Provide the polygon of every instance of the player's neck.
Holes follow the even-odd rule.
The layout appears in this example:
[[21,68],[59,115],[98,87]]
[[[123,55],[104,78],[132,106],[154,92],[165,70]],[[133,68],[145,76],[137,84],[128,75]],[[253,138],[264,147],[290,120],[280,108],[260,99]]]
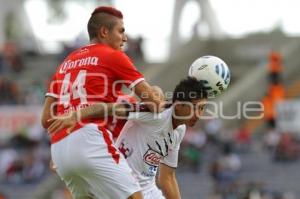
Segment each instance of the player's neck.
[[92,38],[94,39],[90,40],[90,44],[105,44],[105,42],[100,40],[99,38]]
[[90,40],[90,44],[95,44],[99,43],[98,39],[97,38],[93,38],[95,39]]
[[174,112],[172,114],[172,125],[173,129],[175,129],[182,124],[183,124],[183,121],[179,119],[177,118],[179,117],[173,117],[179,115],[178,111],[177,110],[175,106],[173,110]]

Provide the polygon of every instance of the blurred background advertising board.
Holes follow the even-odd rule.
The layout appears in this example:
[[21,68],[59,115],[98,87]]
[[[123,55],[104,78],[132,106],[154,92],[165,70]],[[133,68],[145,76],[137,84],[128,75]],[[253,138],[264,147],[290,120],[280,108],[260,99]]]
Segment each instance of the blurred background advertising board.
[[281,132],[300,133],[300,100],[289,100],[287,101],[281,102],[277,104],[277,108],[276,108],[278,116],[277,119],[277,127]]
[[41,109],[42,111],[41,106],[0,106],[0,139],[7,139],[15,135],[15,134],[26,133],[31,131],[34,132],[34,129],[39,129],[41,128],[40,119]]

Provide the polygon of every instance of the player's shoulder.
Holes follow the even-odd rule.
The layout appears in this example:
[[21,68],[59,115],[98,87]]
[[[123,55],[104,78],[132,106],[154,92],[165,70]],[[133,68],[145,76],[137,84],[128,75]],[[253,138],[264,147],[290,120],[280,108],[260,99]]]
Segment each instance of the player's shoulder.
[[126,56],[126,55],[123,51],[119,50],[117,50],[107,45],[103,44],[94,44],[86,46],[88,48],[92,51],[98,53],[96,52],[101,52],[101,53],[113,55],[118,56]]
[[110,56],[112,59],[112,60],[116,61],[127,62],[132,62],[132,61],[123,51],[119,50],[118,50],[113,49],[113,50],[108,52]]
[[187,127],[185,127],[187,126],[183,124],[183,125],[178,126],[175,130],[174,128],[174,133],[176,141],[178,144],[181,143],[186,132]]
[[132,61],[123,51],[114,49],[109,46],[101,44],[99,44],[93,47],[93,53],[99,55],[101,58],[102,62],[109,64],[115,64],[115,66],[126,64],[128,64],[132,65],[133,62]]
[[159,116],[158,114],[154,114],[150,112],[130,112],[129,115],[128,119],[131,120],[133,120],[143,122],[149,122],[153,121],[158,120],[158,116]]
[[161,124],[163,124],[162,125],[167,123],[167,121],[171,120],[172,114],[172,110],[169,108],[160,113],[142,112],[131,112],[129,115],[129,120],[133,120],[142,122],[151,124],[155,123],[157,126]]
[[171,145],[169,146],[172,148],[177,150],[177,148],[178,150],[185,134],[186,130],[186,124],[185,126],[184,124],[179,126],[175,129],[173,129],[173,132],[169,134],[170,138],[172,141]]
[[181,137],[183,137],[184,136],[187,129],[187,126],[183,124],[179,126],[175,129],[175,132]]

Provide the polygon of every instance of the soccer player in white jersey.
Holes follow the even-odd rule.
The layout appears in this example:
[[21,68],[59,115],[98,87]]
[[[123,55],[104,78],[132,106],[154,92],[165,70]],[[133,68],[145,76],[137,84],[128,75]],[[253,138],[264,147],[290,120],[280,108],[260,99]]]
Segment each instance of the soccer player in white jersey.
[[[202,114],[207,100],[207,95],[203,86],[197,79],[189,78],[183,80],[177,85],[173,94],[173,98],[171,107],[166,109],[161,113],[155,114],[148,112],[130,112],[128,115],[128,120],[121,132],[116,142],[119,149],[126,159],[141,187],[144,199],[177,199],[181,198],[179,189],[176,178],[175,172],[178,161],[178,154],[181,142],[185,134],[187,126],[193,126]],[[72,117],[55,119],[52,126],[50,126],[51,132],[55,132],[60,128],[72,127],[75,121],[88,117],[103,117],[105,109],[108,110],[108,114],[115,114],[124,115],[128,108],[124,108],[123,104],[107,104],[105,108],[102,103],[100,106],[88,107],[77,112]],[[159,168],[158,186],[156,185],[155,176]],[[123,106],[123,109],[119,108]]]

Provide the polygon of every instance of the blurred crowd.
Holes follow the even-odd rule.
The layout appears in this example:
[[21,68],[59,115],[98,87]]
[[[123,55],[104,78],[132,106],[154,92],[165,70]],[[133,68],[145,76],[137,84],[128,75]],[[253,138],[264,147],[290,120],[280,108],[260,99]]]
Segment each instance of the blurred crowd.
[[[0,142],[0,187],[3,185],[8,186],[16,187],[24,185],[35,185],[42,181],[49,174],[50,148],[49,140],[45,132],[38,124],[30,129],[22,129],[18,132],[11,132],[13,136],[8,139],[2,140]],[[4,197],[6,193],[8,195],[8,193],[0,188],[0,195],[0,199],[6,199],[10,197]],[[1,191],[3,192],[1,196]]]
[[20,105],[37,104],[41,104],[43,99],[43,95],[45,87],[45,82],[40,82],[33,80],[33,76],[29,79],[24,80],[23,75],[26,70],[26,64],[24,59],[27,55],[19,49],[18,43],[14,42],[6,42],[0,49],[0,97],[0,105]]
[[[8,136],[1,136],[0,143],[0,184],[10,184],[14,185],[36,183],[43,178],[48,171],[49,157],[49,144],[47,135],[43,129],[38,124],[30,128],[25,127],[21,129],[17,129],[16,132],[10,132]],[[30,87],[24,87],[19,81],[26,70],[24,60],[25,54],[21,52],[16,42],[7,42],[1,47],[0,56],[0,106],[5,106],[7,107],[17,105],[38,104],[42,103],[42,98],[36,98],[34,93],[43,92],[43,85],[33,80],[28,80]],[[0,198],[4,198],[4,196],[0,194]]]
[[[0,199],[5,199],[9,198],[9,194],[5,189],[1,188],[2,185],[15,187],[25,185],[34,185],[42,181],[47,174],[49,174],[50,146],[48,136],[38,123],[32,126],[26,126],[11,132],[1,132],[0,145]],[[18,105],[41,105],[43,102],[45,86],[45,82],[39,82],[32,79],[25,79],[24,73],[26,73],[26,64],[25,59],[28,55],[20,50],[18,44],[15,42],[6,42],[0,49],[0,106],[8,108]],[[1,116],[1,130],[5,128],[5,122]]]
[[6,42],[2,48],[2,51],[0,55],[0,73],[2,74],[13,73],[17,74],[23,71],[24,69],[24,65],[21,54],[16,43],[12,42]]
[[16,104],[20,103],[20,91],[18,85],[13,81],[9,79],[8,78],[8,77],[13,76],[19,74],[24,70],[24,66],[21,55],[16,44],[13,42],[6,42],[1,49],[0,54],[0,96],[1,96],[0,100],[0,104]]
[[145,63],[143,48],[143,44],[144,40],[143,37],[139,36],[141,37],[133,38],[128,36],[127,39],[126,47],[125,52],[135,63],[137,67],[140,67],[140,65],[143,65],[144,61]]
[[265,149],[269,152],[272,159],[272,160],[282,162],[297,161],[300,157],[300,137],[295,134],[290,133],[286,132],[280,132],[273,128],[269,128],[264,137],[264,145]]
[[[38,138],[31,137],[23,133],[18,133],[10,138],[9,140],[4,143],[1,143],[0,158],[0,183],[18,184],[22,184],[35,183],[39,181],[46,174],[48,170],[49,158],[49,144],[48,140],[45,136],[41,136]],[[42,133],[46,135],[47,133],[41,132]]]
[[[243,125],[229,132],[225,130],[221,119],[210,119],[200,123],[194,128],[189,128],[181,145],[180,154],[180,162],[179,171],[191,171],[197,173],[204,172],[208,172],[212,182],[212,199],[295,199],[295,195],[284,190],[275,190],[267,183],[269,179],[259,179],[256,181],[249,180],[244,176],[251,175],[246,173],[247,171],[243,169],[243,158],[252,153],[258,153],[253,151],[255,147],[260,146],[258,151],[269,154],[271,164],[284,163],[288,164],[298,160],[300,156],[300,139],[295,134],[278,132],[274,129],[270,129],[265,132],[261,139],[254,136]],[[267,168],[256,168],[259,169],[269,169]]]

